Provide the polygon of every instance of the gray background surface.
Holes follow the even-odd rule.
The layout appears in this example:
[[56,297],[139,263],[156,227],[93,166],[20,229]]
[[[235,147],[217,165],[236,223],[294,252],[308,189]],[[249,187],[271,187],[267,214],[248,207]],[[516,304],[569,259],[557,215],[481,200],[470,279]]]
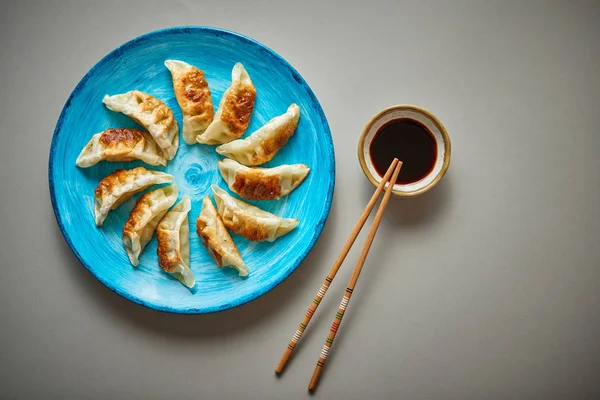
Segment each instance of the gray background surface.
[[[2,1],[0,12],[0,179],[0,398],[89,399],[307,399],[306,387],[360,246],[352,251],[285,374],[279,379],[272,373],[277,361],[373,190],[361,172],[356,155],[356,142],[365,123],[383,107],[407,102],[428,108],[444,122],[452,138],[453,152],[449,173],[435,190],[413,200],[392,199],[314,398],[327,399],[591,399],[600,397],[600,142],[600,2],[473,1],[345,2],[140,1]],[[47,180],[48,151],[54,126],[68,95],[87,71],[108,52],[124,42],[148,31],[176,25],[210,25],[238,31],[268,45],[295,66],[313,88],[325,111],[333,133],[338,173],[331,215],[314,250],[292,276],[269,294],[238,309],[211,315],[191,317],[163,314],[137,306],[107,290],[79,264],[59,232],[50,204]]]

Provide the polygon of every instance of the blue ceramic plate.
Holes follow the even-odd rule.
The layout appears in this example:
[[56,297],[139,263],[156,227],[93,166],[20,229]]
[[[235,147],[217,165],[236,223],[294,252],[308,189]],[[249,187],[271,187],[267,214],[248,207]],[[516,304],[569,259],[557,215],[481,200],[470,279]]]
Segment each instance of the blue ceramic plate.
[[[298,72],[276,53],[256,41],[235,33],[207,27],[180,27],[149,33],[124,44],[106,56],[87,73],[70,96],[58,120],[51,147],[49,162],[49,181],[52,203],[58,223],[68,243],[83,265],[105,285],[122,296],[142,305],[162,311],[193,314],[219,311],[237,306],[257,298],[280,283],[294,271],[312,248],[320,234],[329,212],[333,193],[335,174],[334,148],[326,118],[313,92]],[[297,228],[273,243],[253,243],[240,236],[232,235],[250,271],[249,278],[240,278],[234,269],[216,267],[195,232],[195,221],[199,213],[202,197],[210,193],[211,183],[227,188],[218,171],[217,163],[220,158],[212,146],[197,145],[189,146],[181,139],[177,155],[163,170],[175,176],[180,198],[187,194],[192,198],[192,210],[189,215],[191,250],[191,268],[196,277],[197,284],[191,291],[158,267],[155,237],[144,250],[137,268],[131,266],[121,241],[122,228],[139,195],[135,196],[110,213],[102,228],[95,227],[93,212],[95,188],[102,178],[120,168],[130,169],[144,164],[139,162],[125,163],[102,162],[86,169],[75,167],[75,159],[92,135],[111,127],[137,127],[129,118],[108,110],[101,102],[105,94],[116,94],[135,89],[148,93],[162,100],[172,109],[181,129],[182,114],[174,96],[170,73],[163,64],[166,59],[180,59],[198,67],[204,71],[211,90],[215,108],[230,82],[232,66],[238,61],[244,64],[257,90],[255,109],[246,136],[274,117],[283,113],[292,102],[298,104],[302,112],[296,134],[266,167],[303,162],[311,168],[309,176],[295,191],[280,200],[251,202],[270,212],[301,220]],[[144,165],[149,169],[161,168]]]

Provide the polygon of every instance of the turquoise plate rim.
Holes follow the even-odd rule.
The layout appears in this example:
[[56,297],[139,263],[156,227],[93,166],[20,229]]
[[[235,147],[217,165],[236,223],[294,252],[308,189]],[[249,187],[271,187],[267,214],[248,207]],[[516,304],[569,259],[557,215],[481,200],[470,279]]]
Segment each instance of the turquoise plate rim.
[[[292,274],[311,251],[320,235],[330,212],[335,183],[335,152],[330,129],[324,112],[316,96],[308,84],[295,68],[276,52],[256,40],[235,32],[219,28],[204,26],[179,26],[154,31],[144,34],[126,42],[110,52],[94,65],[79,82],[68,98],[62,110],[55,127],[50,148],[48,173],[50,197],[55,217],[65,240],[82,265],[99,281],[112,291],[129,300],[142,306],[164,312],[178,314],[206,314],[222,311],[240,306],[258,298],[275,288]],[[57,205],[54,186],[53,165],[55,149],[65,116],[70,107],[73,100],[83,88],[86,83],[103,65],[144,40],[173,33],[195,33],[198,32],[209,33],[215,35],[229,35],[234,37],[247,45],[256,47],[269,53],[285,67],[289,70],[296,81],[305,88],[314,106],[314,110],[318,113],[325,133],[325,139],[330,150],[331,166],[331,182],[328,189],[325,206],[312,238],[302,253],[297,257],[288,273],[239,299],[219,306],[211,306],[203,308],[177,308],[149,303],[116,286],[98,274],[86,263],[73,244],[62,220],[62,216]]]

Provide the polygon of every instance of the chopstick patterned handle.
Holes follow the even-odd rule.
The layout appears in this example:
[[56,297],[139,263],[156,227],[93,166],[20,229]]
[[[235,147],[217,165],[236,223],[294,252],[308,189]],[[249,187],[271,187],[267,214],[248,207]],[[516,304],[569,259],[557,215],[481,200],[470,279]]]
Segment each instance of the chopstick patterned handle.
[[[308,387],[309,391],[314,391],[324,366],[332,344],[340,325],[346,309],[363,267],[372,244],[386,207],[393,189],[393,185],[389,184],[387,189],[381,202],[362,250],[360,254],[337,313],[325,343]],[[395,167],[391,182],[395,182],[402,166],[400,161]]]
[[322,369],[324,366],[336,335],[353,292],[352,288],[346,288],[346,290],[332,324],[328,335],[323,346],[317,365],[310,382],[309,389],[313,390],[316,385]]
[[[402,163],[398,159],[394,159],[365,208],[351,234],[343,248],[310,306],[306,314],[285,350],[274,372],[279,374],[283,371],[297,344],[302,336],[319,304],[322,300],[324,296],[355,241],[368,218],[378,199],[382,191],[392,175],[395,173],[397,165]],[[388,185],[388,189],[392,186]]]
[[324,281],[308,309],[302,321],[299,325],[284,353],[276,369],[277,374],[281,372],[302,336],[313,315],[327,291],[332,281],[332,278],[328,276]]

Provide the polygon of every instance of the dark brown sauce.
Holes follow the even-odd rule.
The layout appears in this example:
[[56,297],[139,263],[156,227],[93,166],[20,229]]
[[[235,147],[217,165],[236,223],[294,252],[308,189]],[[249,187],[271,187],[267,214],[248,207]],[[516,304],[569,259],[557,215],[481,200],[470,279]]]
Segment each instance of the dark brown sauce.
[[419,122],[411,119],[397,119],[388,122],[378,130],[370,146],[370,155],[373,165],[382,178],[395,157],[404,163],[395,183],[402,184],[408,184],[416,182],[426,177],[433,169],[437,156],[437,149],[435,140],[431,132]]

